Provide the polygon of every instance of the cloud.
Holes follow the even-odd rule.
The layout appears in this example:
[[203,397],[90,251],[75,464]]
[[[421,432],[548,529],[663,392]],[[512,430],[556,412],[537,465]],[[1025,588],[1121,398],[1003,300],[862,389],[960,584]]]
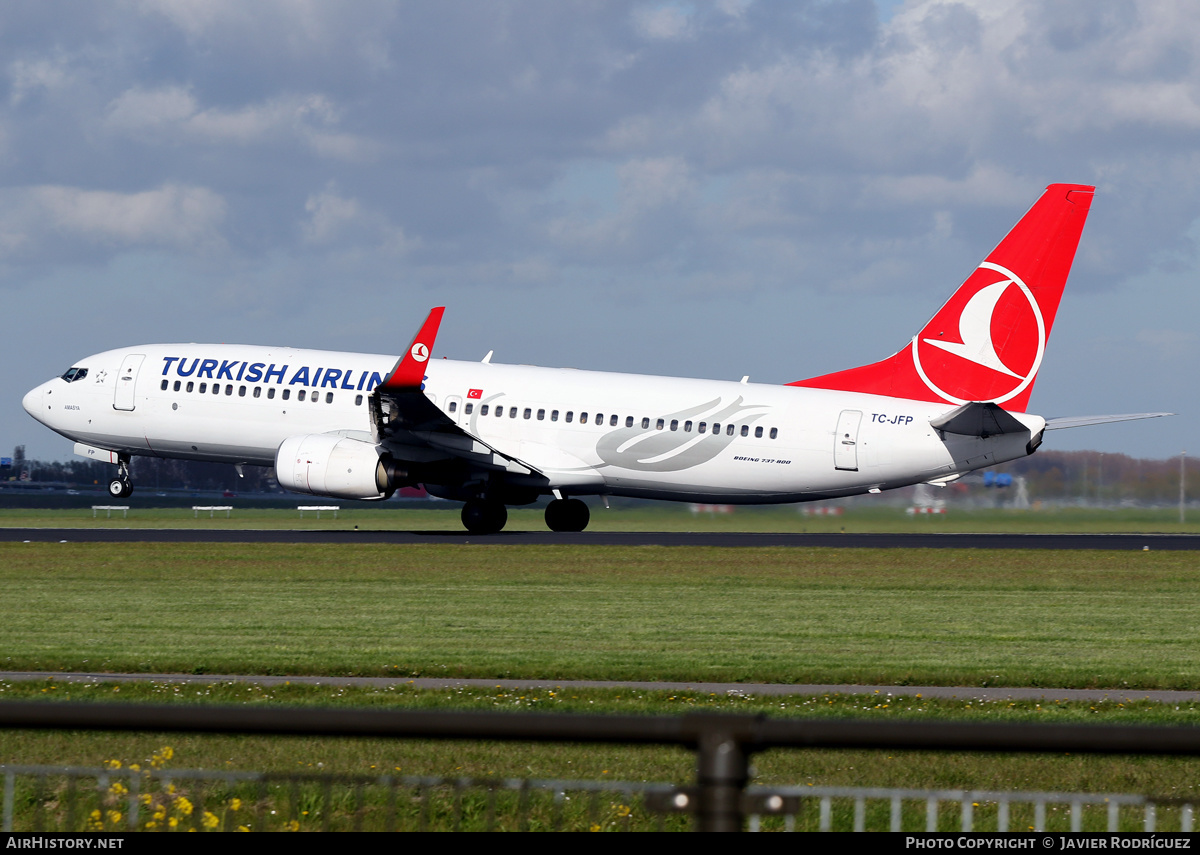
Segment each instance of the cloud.
[[653,40],[673,40],[688,37],[691,27],[691,17],[689,10],[678,4],[663,4],[655,6],[644,6],[633,11],[632,20],[635,31],[643,38]]
[[281,96],[256,104],[249,104],[233,109],[202,108],[190,90],[179,85],[152,89],[132,88],[122,93],[109,104],[105,120],[108,129],[121,135],[139,138],[156,135],[164,139],[190,141],[208,145],[250,145],[297,138],[323,157],[353,161],[369,159],[380,150],[377,145],[351,134],[327,130],[338,123],[338,112],[330,100],[319,94]]
[[304,207],[309,219],[302,225],[305,240],[312,245],[348,244],[356,247],[364,245],[373,246],[391,253],[404,253],[415,247],[418,242],[407,237],[402,229],[393,225],[380,212],[368,209],[357,200],[340,195],[334,186],[329,186],[325,191],[308,196]]
[[62,186],[41,186],[4,192],[0,198],[0,244],[9,259],[46,246],[56,246],[58,254],[69,255],[72,244],[97,245],[125,248],[167,248],[189,252],[210,250],[222,244],[220,228],[225,216],[225,202],[219,195],[205,188],[166,185],[153,190],[127,194]]
[[37,91],[54,91],[66,87],[72,80],[72,73],[66,61],[60,57],[46,59],[16,60],[9,64],[9,74],[11,85],[10,101],[14,105],[20,104]]

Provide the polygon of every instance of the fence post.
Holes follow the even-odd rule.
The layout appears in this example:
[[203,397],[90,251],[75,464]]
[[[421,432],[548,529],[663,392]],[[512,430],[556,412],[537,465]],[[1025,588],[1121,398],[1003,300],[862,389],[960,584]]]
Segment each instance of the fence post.
[[744,822],[743,805],[744,791],[749,778],[749,755],[755,749],[757,716],[701,715],[685,716],[685,729],[694,729],[697,758],[696,803],[694,817],[695,831],[717,832],[742,831]]

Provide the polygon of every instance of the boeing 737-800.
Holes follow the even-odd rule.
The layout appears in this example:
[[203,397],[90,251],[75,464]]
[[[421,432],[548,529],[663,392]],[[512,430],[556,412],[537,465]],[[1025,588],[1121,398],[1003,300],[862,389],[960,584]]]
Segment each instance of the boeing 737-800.
[[462,522],[472,533],[498,532],[507,520],[506,506],[527,504],[549,495],[545,522],[556,531],[582,531],[588,522],[587,494],[721,503],[787,503],[871,493],[923,482],[945,484],[968,472],[1032,454],[1048,429],[1155,416],[1163,413],[1048,420],[1025,411],[1093,195],[1092,186],[1054,184],[907,346],[882,362],[780,386],[508,365],[430,359],[443,308],[434,308],[402,357],[238,345],[156,344],[113,350],[83,359],[25,396],[24,407],[37,420],[76,443],[74,452],[118,465],[109,490],[115,498],[132,493],[128,461],[137,455],[274,466],[279,485],[294,492],[349,499],[385,499],[402,485],[423,484],[432,495],[463,501]]

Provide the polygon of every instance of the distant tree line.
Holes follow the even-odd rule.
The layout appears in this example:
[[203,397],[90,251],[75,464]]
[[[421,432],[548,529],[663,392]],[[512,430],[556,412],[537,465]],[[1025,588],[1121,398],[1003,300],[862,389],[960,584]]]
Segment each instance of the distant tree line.
[[[1128,501],[1152,505],[1175,504],[1179,496],[1180,458],[1161,460],[1132,458],[1126,455],[1086,451],[1072,452],[1040,451],[1031,456],[993,469],[1025,478],[1030,500],[1084,500],[1102,505]],[[134,482],[138,489],[229,490],[235,492],[261,492],[277,490],[273,468],[245,465],[240,479],[233,465],[135,456],[131,464]],[[14,467],[0,473],[2,480],[17,479],[24,470],[31,481],[64,483],[77,488],[106,485],[115,472],[114,465],[83,459],[49,462],[14,459]],[[1200,459],[1187,458],[1185,475],[1188,501],[1200,499]]]
[[[1088,451],[1069,452],[1055,451],[1039,451],[1032,456],[1000,466],[996,470],[1022,476],[1026,479],[1028,494],[1031,500],[1085,500],[1099,504],[1110,504],[1128,501],[1151,505],[1173,504],[1179,502],[1180,458],[1176,457],[1163,460],[1133,458],[1126,455]],[[1200,460],[1187,457],[1185,473],[1186,501],[1200,499]]]
[[[141,491],[160,489],[180,489],[205,491],[262,492],[276,489],[273,467],[242,466],[244,477],[239,477],[233,465],[227,464],[144,457],[134,457],[131,463],[131,472],[135,486]],[[11,471],[0,472],[4,481],[20,479],[22,471],[27,473],[30,482],[56,482],[78,489],[88,489],[94,486],[105,487],[117,468],[111,464],[79,458],[75,460],[49,462],[32,460],[15,461]]]

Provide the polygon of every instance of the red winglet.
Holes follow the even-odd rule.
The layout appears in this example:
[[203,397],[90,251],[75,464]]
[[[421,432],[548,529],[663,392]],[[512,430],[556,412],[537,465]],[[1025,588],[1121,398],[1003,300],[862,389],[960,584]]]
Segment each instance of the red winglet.
[[377,388],[383,391],[395,391],[421,388],[425,377],[426,365],[432,351],[445,307],[437,307],[432,310],[407,350],[384,381]]

